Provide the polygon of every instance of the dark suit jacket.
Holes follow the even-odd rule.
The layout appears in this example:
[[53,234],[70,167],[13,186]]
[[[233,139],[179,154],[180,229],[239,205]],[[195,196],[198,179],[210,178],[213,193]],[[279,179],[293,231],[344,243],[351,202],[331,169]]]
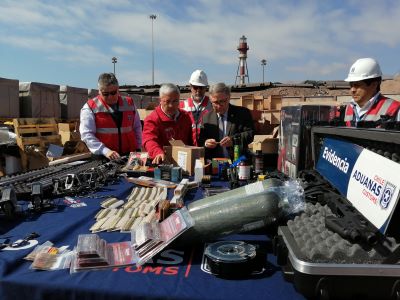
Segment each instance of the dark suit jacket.
[[[241,144],[241,148],[245,151],[249,143],[253,142],[254,132],[254,123],[249,109],[242,107],[229,104],[227,116],[227,120],[226,135],[231,137],[233,141],[233,136],[240,136]],[[203,116],[203,127],[200,132],[199,141],[199,146],[204,146],[206,139],[210,139],[212,138],[218,141],[220,140],[219,135],[218,118],[216,112],[213,110]],[[216,148],[212,149],[205,148],[205,153],[206,159],[211,159],[217,157],[223,157],[222,147],[218,145]],[[232,159],[233,157],[233,147],[229,147],[228,151]]]

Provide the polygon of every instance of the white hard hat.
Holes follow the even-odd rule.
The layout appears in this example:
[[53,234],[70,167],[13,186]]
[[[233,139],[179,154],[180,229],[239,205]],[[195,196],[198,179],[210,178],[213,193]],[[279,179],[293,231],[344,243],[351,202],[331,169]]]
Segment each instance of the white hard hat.
[[347,78],[344,80],[347,82],[361,81],[367,79],[381,77],[382,73],[380,67],[378,63],[375,59],[371,58],[360,58],[352,65],[350,69]]
[[208,84],[207,76],[204,71],[200,70],[195,70],[191,75],[189,82],[191,85],[200,86],[207,86]]

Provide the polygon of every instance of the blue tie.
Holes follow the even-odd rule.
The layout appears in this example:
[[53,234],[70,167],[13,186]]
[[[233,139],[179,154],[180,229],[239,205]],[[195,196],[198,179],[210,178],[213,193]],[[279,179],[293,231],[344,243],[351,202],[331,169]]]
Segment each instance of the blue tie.
[[[219,135],[221,141],[225,136],[225,130],[224,115],[219,115],[218,121],[219,131]],[[222,147],[223,156],[227,158],[229,158],[229,153],[226,147]]]
[[225,136],[224,123],[224,115],[219,115],[218,121],[219,129],[219,134],[220,140]]

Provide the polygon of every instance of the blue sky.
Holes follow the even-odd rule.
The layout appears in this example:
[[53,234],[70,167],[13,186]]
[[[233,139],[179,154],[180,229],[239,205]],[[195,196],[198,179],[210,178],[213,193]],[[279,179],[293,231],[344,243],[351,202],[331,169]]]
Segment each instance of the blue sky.
[[207,73],[210,83],[222,81],[232,85],[235,81],[238,62],[237,46],[242,35],[247,36],[249,48],[247,64],[251,83],[262,82],[261,60],[266,58],[265,81],[337,80],[345,78],[351,64],[359,57],[374,57],[379,61],[384,74],[390,76],[400,73],[399,55],[400,51],[400,0],[340,0],[336,1],[254,0],[243,1],[235,0],[148,0],[72,0],[68,1],[52,0],[0,0],[0,77],[95,89],[99,73],[113,71],[112,56],[117,57],[116,74],[121,84],[142,85],[151,84],[151,25],[150,14],[156,14],[158,18],[154,21],[155,83],[171,82],[186,85],[192,70],[202,69]]

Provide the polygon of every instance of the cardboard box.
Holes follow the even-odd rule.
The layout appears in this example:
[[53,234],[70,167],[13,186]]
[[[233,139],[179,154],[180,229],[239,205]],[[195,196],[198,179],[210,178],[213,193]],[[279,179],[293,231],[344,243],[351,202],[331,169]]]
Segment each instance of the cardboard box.
[[187,146],[180,140],[171,140],[170,142],[171,146],[165,146],[164,148],[166,155],[168,161],[172,163],[176,166],[180,166],[184,172],[190,176],[194,176],[194,171],[195,163],[196,159],[202,159],[204,162],[204,151],[205,151],[203,147]]
[[278,153],[278,140],[279,142],[278,133],[279,127],[275,127],[272,134],[270,135],[255,135],[254,138],[253,142],[249,145],[249,149],[250,149],[254,152],[261,149],[262,153]]
[[43,152],[39,152],[37,153],[32,153],[28,154],[28,170],[33,170],[43,168],[48,166],[49,165],[49,161],[48,159]]
[[58,128],[59,134],[61,137],[61,141],[63,146],[67,141],[80,141],[80,133],[77,131],[74,130],[79,130],[79,126],[77,129],[77,124],[73,123],[58,123]]
[[258,151],[256,150],[261,150],[263,154],[264,153],[277,153],[278,151],[278,143],[279,139],[277,138],[273,138],[272,135],[255,135],[254,138],[253,142],[249,145],[249,149],[250,149],[254,152]]

